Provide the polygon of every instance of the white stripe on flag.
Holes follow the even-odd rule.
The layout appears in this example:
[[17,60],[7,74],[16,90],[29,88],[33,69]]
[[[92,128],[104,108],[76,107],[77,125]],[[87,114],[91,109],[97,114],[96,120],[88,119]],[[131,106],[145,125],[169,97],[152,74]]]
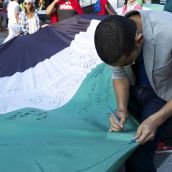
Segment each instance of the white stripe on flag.
[[94,32],[96,27],[100,21],[96,20],[92,20],[86,32],[81,32],[77,34],[69,47],[54,55],[50,58],[43,61],[39,63],[33,68],[31,68],[21,73],[18,72],[10,77],[6,77],[0,78],[0,113],[6,113],[15,110],[27,107],[40,108],[38,109],[48,110],[60,107],[64,105],[71,100],[71,99],[75,94],[83,81],[91,70],[97,66],[95,65],[102,63],[97,54],[95,49],[94,42]]

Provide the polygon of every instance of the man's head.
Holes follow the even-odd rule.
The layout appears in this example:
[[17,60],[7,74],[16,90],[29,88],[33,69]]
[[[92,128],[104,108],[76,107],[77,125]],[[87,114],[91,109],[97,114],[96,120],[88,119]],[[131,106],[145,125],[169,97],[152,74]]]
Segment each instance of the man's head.
[[101,59],[102,60],[106,63],[112,66],[125,66],[134,63],[135,60],[139,54],[141,50],[142,44],[142,34],[138,33],[136,23],[132,20],[131,19],[116,15],[112,16],[110,16],[101,21],[97,27],[95,33],[95,38],[94,36],[95,42],[95,46],[98,54]]

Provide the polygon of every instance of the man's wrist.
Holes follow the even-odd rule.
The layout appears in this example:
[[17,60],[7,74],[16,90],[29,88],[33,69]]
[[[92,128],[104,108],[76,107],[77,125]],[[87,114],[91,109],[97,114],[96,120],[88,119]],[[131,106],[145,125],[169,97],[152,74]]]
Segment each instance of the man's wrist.
[[127,108],[123,107],[118,107],[117,111],[118,110],[120,112],[128,113],[127,112]]
[[127,109],[125,108],[119,108],[116,110],[122,114],[127,117],[128,116]]
[[163,117],[163,114],[160,112],[158,112],[156,113],[150,117],[154,119],[153,120],[157,127],[161,126],[164,122],[165,121]]

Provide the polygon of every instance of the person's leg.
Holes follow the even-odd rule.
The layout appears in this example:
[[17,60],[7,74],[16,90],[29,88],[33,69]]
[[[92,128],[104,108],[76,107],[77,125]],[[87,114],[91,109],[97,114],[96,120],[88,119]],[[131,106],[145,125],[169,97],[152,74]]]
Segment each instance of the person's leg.
[[[159,141],[160,137],[159,130],[158,130],[154,140],[148,142],[143,145],[140,145],[134,152],[127,160],[125,164],[126,170],[126,172],[156,172],[156,170],[153,163],[153,158],[155,153],[156,147]],[[166,102],[155,95],[154,91],[153,90],[148,88],[140,89],[136,88],[136,93],[137,91],[136,98],[138,102],[142,107],[142,113],[141,110],[140,110],[137,115],[137,119],[138,119],[140,123],[146,119],[148,117],[159,110]]]
[[6,26],[5,26],[7,30],[8,28],[8,19],[6,19]]
[[4,43],[8,41],[17,36],[17,24],[13,23],[12,24],[8,24],[8,28],[9,34],[8,35],[3,42]]
[[2,17],[0,15],[0,31],[2,31]]
[[172,131],[171,133],[172,129],[172,116],[169,120],[168,118],[168,123],[164,125],[163,132],[162,134],[161,132],[161,140],[166,143],[166,145],[172,146]]
[[128,105],[128,109],[130,113],[132,113],[133,116],[137,118],[138,118],[138,114],[141,112],[143,107],[142,106],[139,101],[138,96],[138,91],[136,87],[134,86],[133,85],[130,89],[130,93]]

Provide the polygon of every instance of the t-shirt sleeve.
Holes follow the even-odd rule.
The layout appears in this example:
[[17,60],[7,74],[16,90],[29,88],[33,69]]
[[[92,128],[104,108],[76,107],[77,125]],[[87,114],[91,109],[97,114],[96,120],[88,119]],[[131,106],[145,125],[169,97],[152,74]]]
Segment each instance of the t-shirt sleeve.
[[16,6],[15,11],[15,13],[19,13],[21,10],[20,6]]

